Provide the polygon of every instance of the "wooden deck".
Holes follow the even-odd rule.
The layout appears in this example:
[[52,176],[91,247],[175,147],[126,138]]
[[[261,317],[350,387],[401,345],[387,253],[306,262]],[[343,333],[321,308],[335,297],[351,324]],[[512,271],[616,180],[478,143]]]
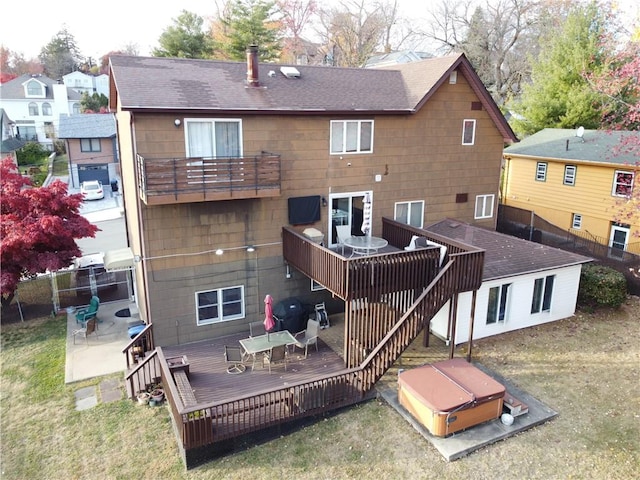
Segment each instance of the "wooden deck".
[[[313,346],[309,347],[308,356],[304,359],[304,349],[289,347],[289,356],[286,372],[283,365],[273,365],[271,374],[257,361],[255,370],[251,370],[251,361],[245,363],[247,368],[245,372],[234,375],[226,373],[227,365],[224,358],[224,345],[239,345],[239,340],[249,335],[237,335],[162,348],[166,356],[186,355],[190,366],[189,382],[194,391],[198,403],[206,403],[223,401],[239,397],[248,396],[261,391],[285,387],[289,384],[311,380],[315,377],[338,373],[345,370],[344,362],[338,353],[331,348],[327,343],[337,344],[344,335],[336,331],[342,328],[338,326],[321,331],[317,352]],[[323,341],[323,337],[328,338],[327,342]]]
[[[291,348],[286,372],[281,365],[273,366],[271,374],[259,364],[252,372],[250,361],[245,364],[247,368],[244,373],[236,375],[226,373],[227,365],[224,359],[224,345],[236,345],[246,335],[236,335],[163,348],[166,357],[186,355],[190,365],[189,381],[196,397],[198,403],[217,402],[250,395],[261,391],[283,387],[297,382],[310,381],[319,376],[341,372],[346,370],[342,356],[344,337],[344,313],[330,316],[331,327],[320,331],[318,346],[318,353],[312,345],[305,360],[303,350]],[[449,349],[443,341],[430,335],[430,347],[423,347],[421,335],[413,342],[383,378],[381,382],[387,385],[393,384],[399,369],[409,368],[449,358]]]

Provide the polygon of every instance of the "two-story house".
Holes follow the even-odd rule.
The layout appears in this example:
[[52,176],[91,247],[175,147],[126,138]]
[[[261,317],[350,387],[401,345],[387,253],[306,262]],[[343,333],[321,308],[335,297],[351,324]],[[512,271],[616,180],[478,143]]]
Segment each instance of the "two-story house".
[[15,133],[19,139],[29,142],[38,142],[48,149],[53,151],[53,141],[57,136],[58,120],[60,115],[80,114],[80,103],[81,95],[62,84],[42,75],[30,75],[26,74],[0,85],[0,105],[15,122]]
[[495,229],[501,151],[505,143],[516,138],[464,56],[456,55],[377,70],[304,66],[294,67],[249,63],[116,56],[111,58],[111,110],[116,112],[127,220],[132,251],[143,260],[136,265],[137,298],[143,318],[153,321],[156,344],[165,345],[188,342],[245,329],[249,321],[260,318],[263,297],[268,292],[275,300],[297,295],[306,300],[323,294],[310,292],[310,279],[298,273],[286,274],[288,266],[299,267],[283,260],[283,226],[302,224],[323,232],[325,247],[337,245],[336,225],[349,225],[352,234],[360,235],[364,197],[371,199],[372,234],[381,234],[383,216],[419,228],[448,216]]
[[70,175],[69,184],[73,187],[79,188],[82,182],[90,180],[99,180],[105,187],[119,178],[119,167],[116,137],[116,126],[114,114],[81,114],[83,115],[61,116],[58,137],[65,141],[69,162]]
[[502,202],[506,205],[532,211],[537,215],[560,228],[610,247],[610,255],[616,255],[616,250],[640,254],[640,243],[637,239],[640,234],[640,216],[635,212],[629,210],[627,199],[633,195],[640,169],[637,147],[640,142],[640,132],[616,131],[556,129],[544,129],[505,149],[504,153],[505,169]]

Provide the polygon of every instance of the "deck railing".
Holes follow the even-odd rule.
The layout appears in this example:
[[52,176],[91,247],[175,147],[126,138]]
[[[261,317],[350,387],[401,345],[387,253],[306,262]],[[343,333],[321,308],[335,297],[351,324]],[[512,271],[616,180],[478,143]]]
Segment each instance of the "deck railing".
[[281,179],[280,155],[262,152],[257,155],[238,157],[146,158],[140,155],[136,155],[136,168],[139,196],[147,205],[237,199],[271,197],[280,195]]
[[155,347],[153,339],[153,329],[152,324],[147,324],[143,330],[137,335],[123,348],[122,353],[125,354],[127,369],[128,371],[132,365],[138,363],[138,361],[144,358],[147,353],[153,351]]

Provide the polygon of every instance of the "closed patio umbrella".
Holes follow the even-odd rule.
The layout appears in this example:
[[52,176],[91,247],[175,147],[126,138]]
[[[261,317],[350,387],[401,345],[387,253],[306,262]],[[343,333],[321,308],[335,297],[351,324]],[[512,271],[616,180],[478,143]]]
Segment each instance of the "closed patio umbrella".
[[363,220],[361,228],[362,232],[366,235],[369,235],[371,230],[371,216],[372,211],[371,198],[369,193],[367,192],[364,197],[363,202]]
[[264,299],[265,307],[265,314],[264,325],[267,335],[274,329],[275,325],[275,321],[273,315],[273,305],[272,307],[273,300],[271,295],[267,294]]

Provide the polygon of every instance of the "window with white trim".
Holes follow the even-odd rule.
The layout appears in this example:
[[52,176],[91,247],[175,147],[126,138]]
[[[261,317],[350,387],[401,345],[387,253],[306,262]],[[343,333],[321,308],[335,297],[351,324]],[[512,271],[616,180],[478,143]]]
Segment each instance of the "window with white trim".
[[612,193],[613,196],[617,196],[626,197],[631,195],[633,189],[634,177],[634,172],[628,171],[622,171],[616,170],[614,173],[614,177]]
[[195,294],[197,318],[197,325],[199,326],[245,318],[244,286],[235,286],[215,290],[196,292]]
[[26,97],[43,97],[44,95],[43,89],[43,85],[39,82],[35,80],[30,80],[26,85]]
[[37,116],[39,115],[39,111],[37,103],[33,102],[30,102],[28,105],[29,115],[32,116]]
[[419,228],[423,228],[424,210],[424,200],[419,201],[397,202],[396,201],[395,206],[394,220],[398,222],[410,225]]
[[547,169],[547,163],[545,162],[538,162],[536,166],[536,181],[540,181],[542,182],[546,181]]
[[563,183],[565,185],[574,186],[575,184],[576,179],[577,167],[573,165],[567,165],[565,166]]
[[72,106],[72,113],[75,114],[80,114],[80,104],[78,103],[74,103]]
[[531,311],[532,314],[551,311],[550,310],[553,290],[555,275],[551,275],[544,278],[539,278],[535,280],[532,300]]
[[462,145],[474,145],[475,139],[475,135],[476,119],[464,119],[463,122]]
[[42,104],[42,114],[45,116],[51,116],[52,114],[52,108],[50,103],[46,102]]
[[510,284],[505,284],[500,286],[490,288],[486,322],[487,325],[499,323],[504,323],[507,316],[508,301]]
[[492,218],[493,214],[493,210],[495,195],[491,194],[487,195],[480,195],[476,196],[475,210],[474,219]]
[[187,157],[204,158],[235,158],[242,157],[242,123],[240,119],[184,119],[185,128],[186,150]]
[[96,138],[84,138],[80,140],[81,152],[100,152],[101,148],[100,139]]
[[330,154],[337,154],[360,153],[372,153],[373,149],[373,144],[374,120],[350,120],[346,121],[340,120],[332,120],[330,123]]
[[580,214],[574,213],[572,217],[572,228],[577,230],[581,229],[582,219],[582,215]]

